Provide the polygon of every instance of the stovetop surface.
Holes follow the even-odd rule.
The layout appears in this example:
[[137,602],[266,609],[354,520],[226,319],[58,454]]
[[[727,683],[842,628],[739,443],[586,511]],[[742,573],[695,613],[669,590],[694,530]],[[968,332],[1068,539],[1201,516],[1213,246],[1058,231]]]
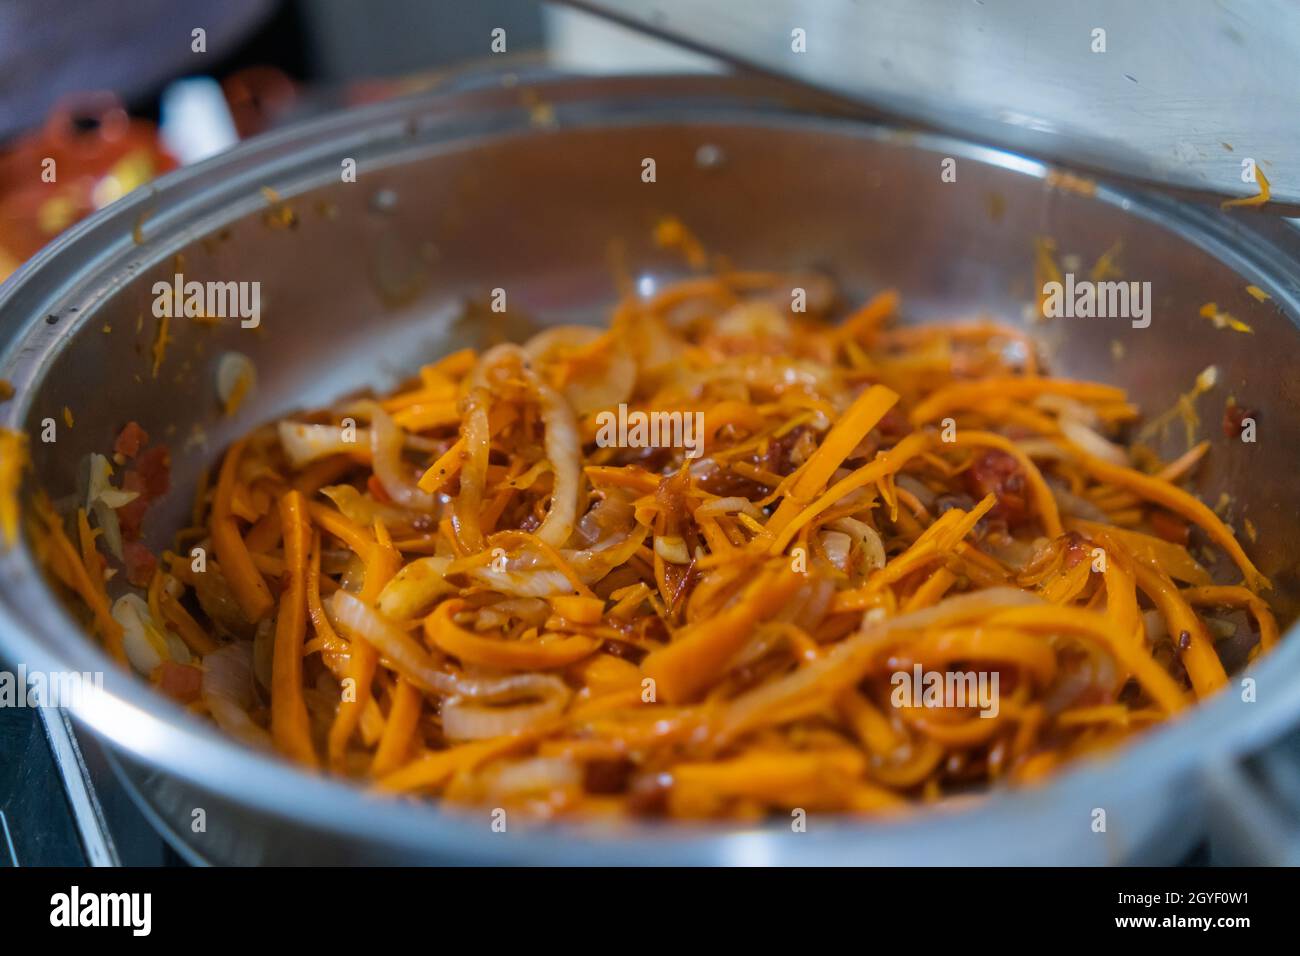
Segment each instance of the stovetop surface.
[[[102,749],[89,734],[76,732],[60,711],[25,707],[0,708],[0,866],[72,866],[105,865],[148,866],[185,865],[180,856],[155,832],[116,777]],[[71,741],[71,748],[59,746],[61,740]]]

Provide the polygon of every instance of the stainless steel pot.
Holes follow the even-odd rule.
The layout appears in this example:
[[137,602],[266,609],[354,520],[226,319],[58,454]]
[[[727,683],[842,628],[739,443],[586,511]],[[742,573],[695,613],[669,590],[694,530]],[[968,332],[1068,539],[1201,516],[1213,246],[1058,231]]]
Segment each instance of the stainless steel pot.
[[[228,440],[257,422],[366,386],[385,387],[440,353],[503,331],[466,316],[464,303],[504,287],[514,321],[597,320],[614,295],[613,259],[652,282],[678,273],[680,264],[650,245],[650,226],[665,212],[680,215],[711,248],[746,266],[825,268],[854,296],[894,284],[915,321],[987,312],[1019,322],[1032,295],[1033,240],[1049,236],[1086,266],[1120,240],[1125,278],[1153,283],[1154,320],[1143,330],[1117,319],[1063,319],[1035,328],[1059,371],[1123,383],[1147,411],[1165,410],[1207,364],[1218,366],[1219,386],[1199,403],[1213,449],[1197,487],[1208,502],[1232,494],[1231,516],[1259,528],[1251,556],[1277,584],[1278,607],[1289,622],[1300,590],[1297,572],[1300,387],[1293,373],[1300,285],[1292,227],[1263,215],[1232,215],[1106,184],[1091,194],[1049,186],[1042,164],[972,144],[815,114],[779,87],[748,80],[661,78],[490,85],[365,108],[263,138],[140,190],[60,237],[0,290],[0,374],[17,388],[0,419],[33,435],[33,482],[57,496],[73,492],[78,464],[132,418],[173,446],[173,492],[145,528],[151,544],[164,547],[189,508],[188,489]],[[45,671],[104,671],[104,693],[75,708],[75,719],[110,744],[125,779],[176,847],[192,858],[222,862],[843,863],[1161,862],[1178,858],[1206,823],[1206,767],[1222,787],[1223,771],[1277,736],[1300,715],[1300,641],[1290,640],[1253,670],[1258,698],[1246,704],[1235,688],[1107,758],[1078,765],[1036,787],[1000,792],[889,824],[815,817],[804,834],[782,825],[523,828],[494,834],[488,817],[381,798],[241,748],[113,666],[67,614],[22,545],[0,558],[0,649],[10,662]],[[179,270],[189,279],[262,282],[262,328],[176,322],[157,378],[152,375],[152,285]],[[215,390],[215,363],[232,349],[255,360],[260,385],[234,421],[221,418]],[[1227,441],[1218,425],[1227,394],[1259,411],[1259,442]],[[1218,330],[1196,313],[1209,300],[1253,324],[1253,336]],[[60,421],[56,444],[37,439],[44,418]],[[294,216],[272,210],[263,186],[286,200]],[[956,183],[940,178],[942,159],[956,159]],[[656,182],[642,182],[643,158],[656,160]],[[356,183],[339,175],[346,158],[357,161]],[[1172,430],[1163,452],[1181,451],[1181,429]],[[1264,304],[1246,295],[1247,283],[1272,295]],[[1094,832],[1094,809],[1106,810],[1106,832]],[[74,411],[75,428],[61,425],[64,405]]]

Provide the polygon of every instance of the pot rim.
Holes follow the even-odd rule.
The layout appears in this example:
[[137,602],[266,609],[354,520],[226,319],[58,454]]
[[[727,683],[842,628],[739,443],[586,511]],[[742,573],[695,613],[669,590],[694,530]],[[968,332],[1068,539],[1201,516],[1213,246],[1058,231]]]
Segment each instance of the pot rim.
[[[967,805],[951,804],[892,821],[831,817],[793,843],[773,844],[787,826],[628,822],[612,830],[599,825],[557,824],[524,828],[502,842],[460,810],[375,795],[343,780],[317,776],[243,746],[151,690],[108,658],[50,593],[24,539],[0,559],[0,648],[31,671],[101,671],[104,690],[71,708],[76,720],[134,759],[247,809],[392,848],[490,861],[617,863],[673,862],[699,852],[718,862],[852,862],[875,850],[898,859],[921,841],[955,841],[976,827],[990,845],[1024,837],[1027,819],[1074,819],[1104,798],[1189,779],[1213,760],[1236,758],[1275,736],[1300,713],[1300,627],[1292,626],[1278,649],[1249,671],[1260,690],[1246,717],[1238,694],[1224,693],[1104,757],[1076,762],[1038,785],[998,791]],[[66,327],[92,320],[95,308],[110,295],[124,269],[143,268],[172,254],[175,248],[265,204],[259,188],[268,184],[288,199],[337,175],[338,158],[369,150],[387,164],[434,151],[467,149],[486,140],[556,134],[531,127],[518,93],[531,88],[558,104],[559,131],[617,124],[743,124],[775,129],[821,130],[966,159],[1042,180],[1050,168],[1043,163],[945,135],[907,132],[853,118],[809,114],[807,101],[768,81],[711,77],[551,79],[529,87],[442,90],[344,111],[259,137],[200,164],[170,173],[74,226],[33,257],[0,288],[0,327],[13,332],[0,359],[0,373],[11,372],[17,395],[0,410],[0,425],[21,427],[43,369],[69,335]],[[1272,244],[1244,246],[1240,226],[1215,213],[1145,192],[1098,184],[1095,199],[1162,226],[1281,293],[1277,303],[1296,325],[1300,270]],[[25,348],[47,314],[69,314],[74,305],[80,310],[32,351]],[[146,243],[133,248],[131,232],[146,214]]]

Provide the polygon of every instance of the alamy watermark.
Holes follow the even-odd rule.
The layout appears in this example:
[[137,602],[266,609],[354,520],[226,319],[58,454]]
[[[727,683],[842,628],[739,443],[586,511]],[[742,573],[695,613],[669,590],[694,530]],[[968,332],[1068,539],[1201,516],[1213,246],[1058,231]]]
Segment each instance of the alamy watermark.
[[227,319],[238,318],[242,328],[257,328],[260,324],[260,281],[186,281],[182,273],[176,273],[171,283],[161,279],[153,284],[152,291],[155,297],[152,310],[155,318]]
[[72,885],[69,892],[52,894],[50,901],[51,909],[49,920],[51,926],[63,928],[90,927],[116,927],[129,928],[134,936],[149,936],[151,931],[152,896],[150,892],[81,892],[79,885]]
[[103,690],[103,672],[56,671],[52,672],[28,671],[25,665],[20,664],[15,671],[0,671],[0,707],[77,707]]
[[891,677],[891,704],[897,708],[977,708],[981,718],[993,718],[999,714],[999,697],[1000,673],[980,671],[925,671],[918,662],[910,671],[895,671]]
[[1042,291],[1044,298],[1042,306],[1044,318],[1119,318],[1130,319],[1133,328],[1147,328],[1151,321],[1151,282],[1076,280],[1073,273],[1065,273],[1064,282],[1050,281],[1043,284]]
[[629,411],[626,403],[620,403],[616,411],[601,411],[596,417],[597,427],[596,444],[600,447],[643,448],[684,448],[687,458],[694,459],[702,456],[705,425],[703,412]]

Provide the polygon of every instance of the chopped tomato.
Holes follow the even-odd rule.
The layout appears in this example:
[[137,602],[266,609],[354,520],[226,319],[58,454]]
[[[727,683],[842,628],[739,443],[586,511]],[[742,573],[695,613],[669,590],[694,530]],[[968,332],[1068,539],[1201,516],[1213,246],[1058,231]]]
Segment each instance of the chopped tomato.
[[130,540],[123,545],[123,558],[126,569],[128,581],[133,585],[139,587],[148,587],[157,566],[157,559],[149,549],[144,544],[137,540]]
[[[115,510],[123,537],[128,541],[136,539],[140,536],[143,519],[148,507],[149,502],[141,496]],[[140,487],[133,487],[133,484],[141,484],[133,472],[127,472],[123,480],[123,489],[129,491],[140,491]],[[131,480],[136,477],[135,483]]]
[[123,490],[137,492],[139,497],[116,510],[123,537],[130,542],[140,536],[144,515],[152,502],[166,493],[170,483],[170,456],[166,445],[157,445],[145,451],[136,461],[134,466],[125,472],[122,483]]
[[1019,464],[1013,456],[996,449],[986,449],[976,455],[964,476],[967,489],[978,501],[991,493],[997,497],[997,503],[990,514],[1006,521],[1009,526],[1024,522],[1029,514],[1029,508],[1025,476]]
[[170,455],[166,445],[158,445],[148,449],[138,458],[135,469],[143,480],[143,497],[153,500],[167,493],[170,483]]
[[1248,418],[1253,420],[1257,418],[1257,413],[1253,410],[1237,404],[1231,404],[1226,407],[1223,422],[1223,432],[1228,439],[1237,439],[1241,438],[1244,420]]
[[132,459],[148,444],[149,438],[147,433],[133,420],[128,423],[117,436],[114,446],[114,451],[125,458]]

